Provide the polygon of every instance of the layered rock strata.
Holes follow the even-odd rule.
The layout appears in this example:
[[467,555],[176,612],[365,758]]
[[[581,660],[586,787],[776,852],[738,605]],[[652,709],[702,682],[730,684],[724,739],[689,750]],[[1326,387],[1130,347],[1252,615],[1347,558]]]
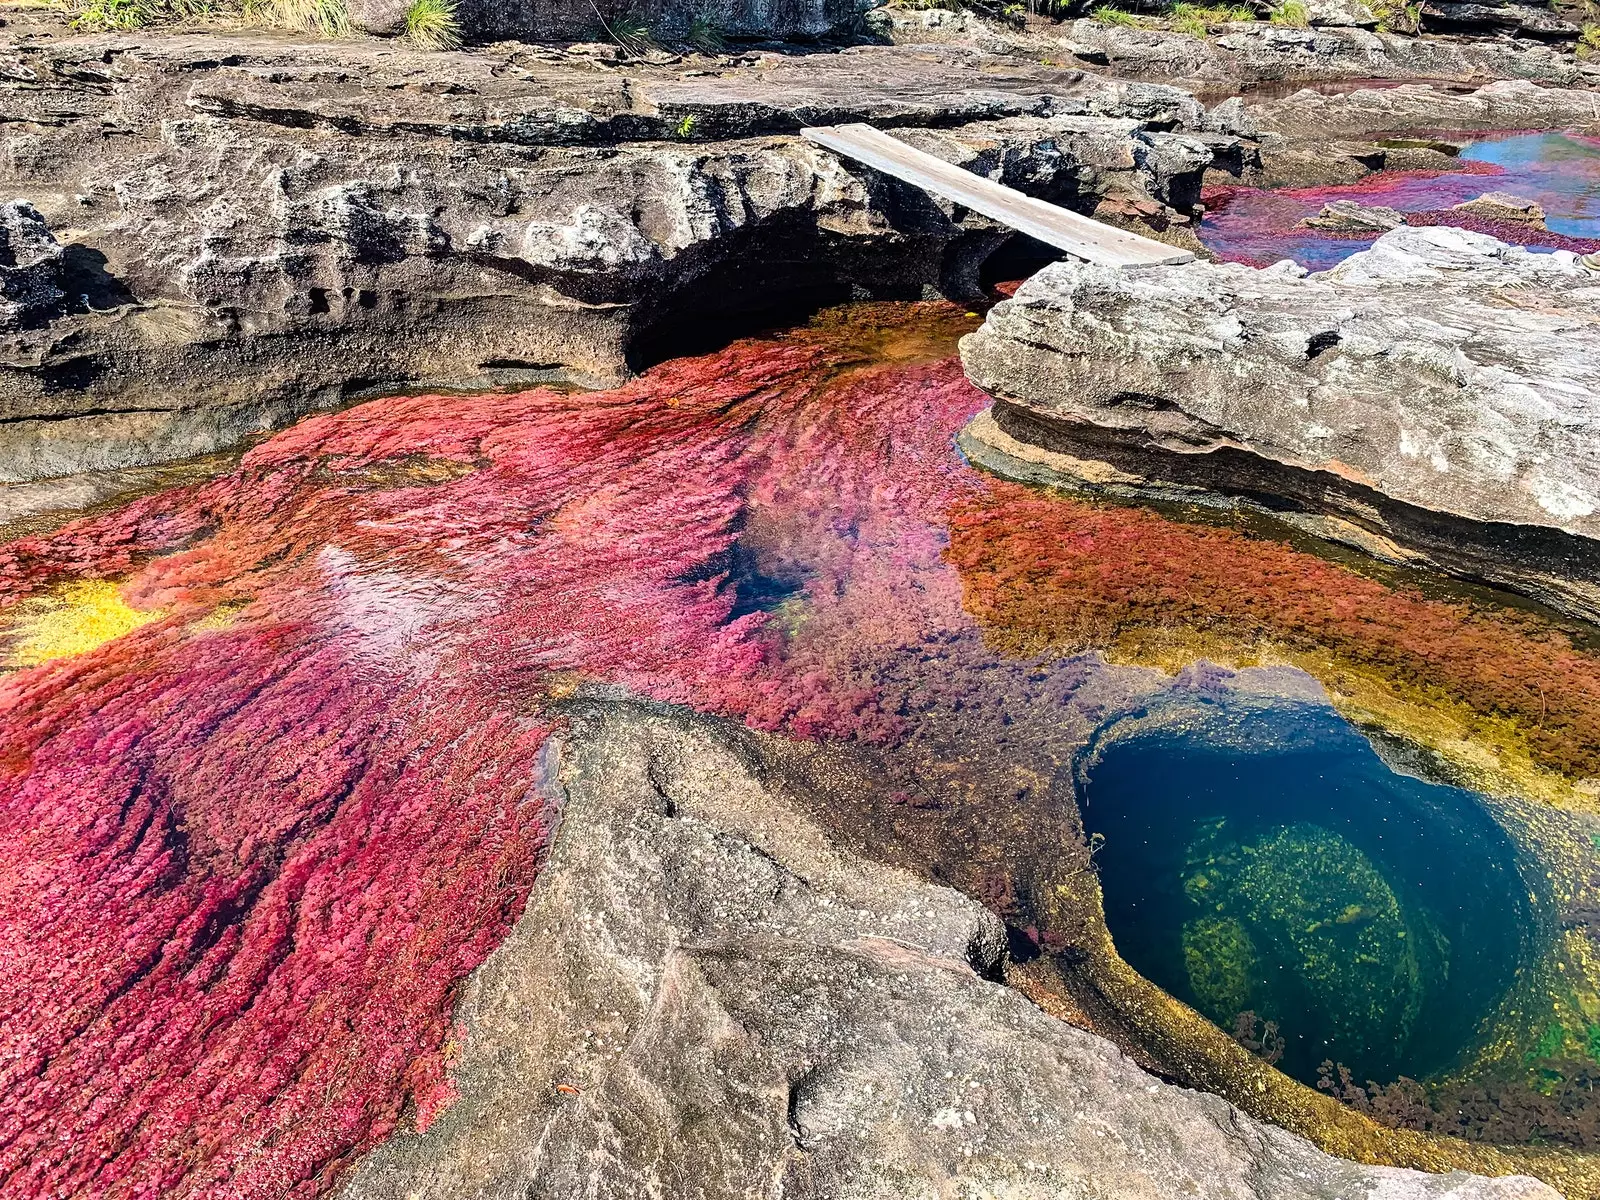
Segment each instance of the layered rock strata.
[[1600,415],[1600,358],[1589,335],[1600,315],[1600,281],[1570,253],[1534,254],[1480,234],[1448,228],[1400,228],[1330,271],[1312,276],[1288,261],[1268,269],[1201,263],[1146,272],[1062,263],[1043,270],[961,344],[968,377],[1002,401],[973,436],[1015,461],[1043,452],[1039,465],[1108,491],[1183,499],[1217,493],[1283,513],[1295,523],[1381,553],[1512,588],[1590,620],[1600,618],[1600,462],[1592,432]]
[[805,305],[871,295],[972,294],[982,259],[1009,235],[994,225],[810,146],[792,135],[804,124],[871,119],[940,157],[1084,211],[1106,202],[1187,222],[1208,165],[1240,148],[1186,92],[1020,63],[1000,69],[973,50],[881,47],[813,57],[750,57],[718,71],[617,70],[574,56],[528,49],[432,57],[364,43],[336,45],[178,35],[158,43],[103,36],[11,45],[0,53],[0,194],[19,198],[6,220],[26,243],[27,264],[6,266],[6,308],[0,322],[0,484],[201,455],[350,396],[416,384],[481,388],[565,375],[581,382],[610,380],[645,361],[698,348],[713,324],[723,335],[767,323]]
[[423,1133],[397,1135],[357,1167],[340,1193],[345,1200],[422,1195],[622,1195],[919,1197],[959,1193],[1304,1199],[1334,1195],[1542,1200],[1556,1193],[1527,1177],[1438,1176],[1344,1162],[1244,1115],[1220,1099],[1157,1082],[1103,1040],[1051,1018],[994,979],[1003,957],[1004,933],[993,915],[960,895],[842,853],[792,808],[750,736],[726,724],[661,709],[581,705],[560,773],[565,805],[557,843],[513,934],[473,976],[459,1009],[462,1049],[452,1077],[460,1096]]

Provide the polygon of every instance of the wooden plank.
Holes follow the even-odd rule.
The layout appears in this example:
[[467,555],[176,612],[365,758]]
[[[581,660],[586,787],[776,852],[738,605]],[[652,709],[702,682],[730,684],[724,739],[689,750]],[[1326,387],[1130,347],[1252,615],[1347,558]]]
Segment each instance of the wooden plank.
[[1191,252],[1115,228],[1012,189],[919,150],[865,123],[801,129],[802,136],[818,145],[1014,228],[1079,259],[1116,266],[1143,266],[1185,263],[1195,258]]

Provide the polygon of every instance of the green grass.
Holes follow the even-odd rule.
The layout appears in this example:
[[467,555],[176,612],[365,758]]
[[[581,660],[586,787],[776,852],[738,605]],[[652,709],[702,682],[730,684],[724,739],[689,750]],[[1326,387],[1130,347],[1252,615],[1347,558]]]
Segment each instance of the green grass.
[[659,48],[653,30],[645,17],[636,10],[628,10],[606,18],[601,16],[601,26],[607,39],[618,46],[630,57],[642,57]]
[[1406,3],[1402,0],[1374,0],[1369,6],[1378,20],[1378,30],[1382,32],[1414,35],[1420,31],[1421,4],[1419,0],[1412,3]]
[[210,5],[192,0],[71,0],[63,7],[71,15],[73,27],[84,31],[128,31],[146,26],[212,16],[215,12]]
[[266,0],[257,6],[252,4],[251,9],[260,23],[293,29],[330,38],[349,36],[353,29],[344,0]]
[[1280,5],[1272,10],[1269,19],[1272,24],[1301,28],[1309,28],[1309,14],[1305,5],[1297,0],[1285,0]]
[[418,48],[426,50],[444,50],[455,49],[461,45],[461,32],[457,17],[456,0],[412,0],[405,14],[405,36]]
[[1587,60],[1600,56],[1600,24],[1591,23],[1584,25],[1576,46],[1576,56],[1582,60]]
[[709,55],[721,54],[725,48],[725,40],[720,26],[709,16],[703,14],[695,17],[691,20],[685,41],[694,49]]
[[1202,38],[1211,28],[1235,22],[1255,20],[1254,10],[1238,5],[1206,5],[1180,0],[1169,8],[1167,15],[1172,27],[1176,30]]
[[1103,3],[1093,11],[1092,15],[1094,19],[1110,25],[1138,28],[1152,28],[1154,23],[1150,18],[1139,16]]

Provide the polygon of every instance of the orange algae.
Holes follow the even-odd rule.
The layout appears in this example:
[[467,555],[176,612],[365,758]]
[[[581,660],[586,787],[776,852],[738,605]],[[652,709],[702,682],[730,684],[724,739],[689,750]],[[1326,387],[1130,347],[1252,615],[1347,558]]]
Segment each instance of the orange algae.
[[1293,663],[1317,677],[1359,711],[1417,725],[1418,715],[1401,707],[1435,712],[1441,741],[1452,731],[1490,747],[1525,753],[1532,766],[1580,782],[1600,776],[1600,661],[1556,628],[1510,610],[1487,611],[1382,583],[1304,552],[1232,530],[1171,520],[1144,509],[1106,506],[1042,493],[996,481],[986,497],[958,505],[951,514],[949,558],[963,576],[967,606],[1006,653],[1031,654],[1101,649],[1133,659],[1169,663],[1202,656]]

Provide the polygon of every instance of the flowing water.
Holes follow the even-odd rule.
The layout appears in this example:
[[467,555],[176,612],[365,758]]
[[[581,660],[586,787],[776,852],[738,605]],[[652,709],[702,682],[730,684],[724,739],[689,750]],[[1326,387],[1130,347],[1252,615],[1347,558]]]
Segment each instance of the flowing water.
[[[1227,188],[1207,195],[1209,210],[1200,227],[1201,240],[1224,260],[1263,266],[1287,257],[1313,270],[1325,269],[1370,245],[1377,234],[1338,234],[1299,228],[1299,223],[1337,199],[1396,209],[1410,217],[1410,224],[1452,224],[1493,234],[1505,241],[1535,248],[1564,248],[1587,253],[1600,247],[1600,139],[1559,132],[1482,135],[1463,149],[1456,171],[1384,171],[1352,184],[1298,189]],[[1448,210],[1492,191],[1507,192],[1540,205],[1545,210],[1548,234],[1503,222],[1490,223]]]
[[[0,854],[17,867],[0,880],[0,1191],[16,1194],[307,1196],[328,1187],[342,1164],[400,1127],[423,1127],[453,1098],[446,1066],[455,991],[517,919],[553,828],[539,753],[573,694],[622,694],[681,704],[798,739],[855,747],[881,765],[883,784],[831,814],[841,832],[885,829],[884,849],[984,898],[1011,924],[1019,957],[1091,972],[1107,953],[1073,779],[1087,789],[1114,939],[1136,966],[1223,1025],[1250,1009],[1292,1039],[1282,1062],[1304,1078],[1323,1054],[1366,1072],[1512,1081],[1592,1055],[1600,998],[1584,913],[1600,910],[1593,779],[1600,776],[1600,660],[1545,617],[1371,575],[1195,514],[1087,502],[986,477],[960,459],[954,436],[988,401],[962,378],[954,341],[976,318],[944,304],[854,306],[785,333],[662,365],[614,392],[391,398],[308,419],[252,448],[233,470],[0,546],[6,674],[0,674]],[[1392,774],[1349,721],[1380,732],[1476,792]],[[1235,710],[1235,735],[1154,726],[1148,714],[1193,704]]]

